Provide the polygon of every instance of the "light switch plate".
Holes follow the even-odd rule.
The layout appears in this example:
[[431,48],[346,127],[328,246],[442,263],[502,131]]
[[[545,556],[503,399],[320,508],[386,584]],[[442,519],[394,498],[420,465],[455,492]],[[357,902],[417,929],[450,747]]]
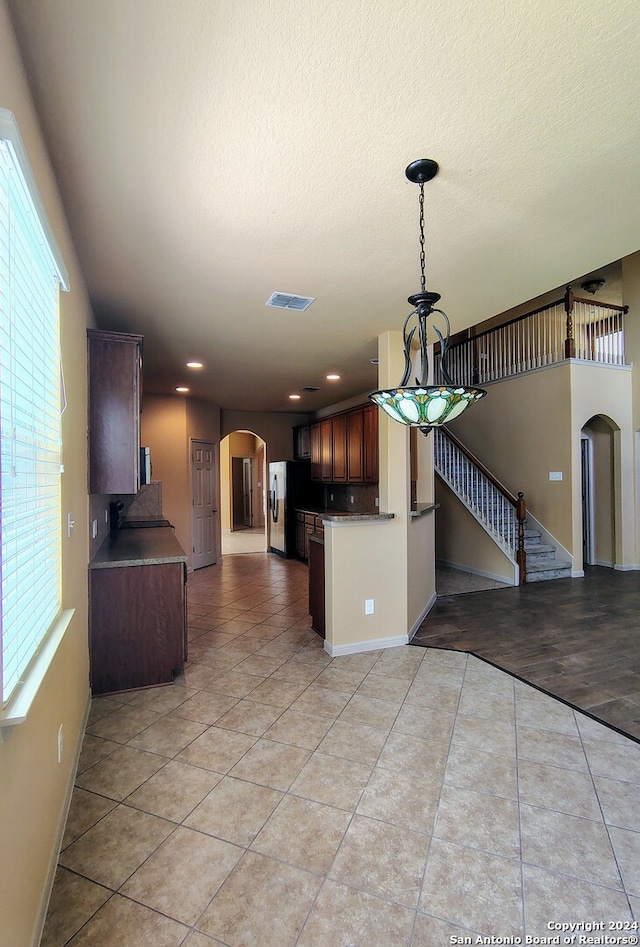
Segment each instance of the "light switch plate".
[[549,481],[563,481],[563,473],[560,471],[556,471],[554,472],[549,472]]

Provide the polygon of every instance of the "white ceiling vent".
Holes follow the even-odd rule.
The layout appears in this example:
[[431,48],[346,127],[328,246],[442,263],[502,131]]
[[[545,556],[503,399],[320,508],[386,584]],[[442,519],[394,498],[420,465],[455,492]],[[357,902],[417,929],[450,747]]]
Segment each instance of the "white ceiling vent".
[[307,309],[315,299],[314,297],[306,297],[297,295],[278,292],[274,292],[266,302],[265,306],[299,311],[303,311]]

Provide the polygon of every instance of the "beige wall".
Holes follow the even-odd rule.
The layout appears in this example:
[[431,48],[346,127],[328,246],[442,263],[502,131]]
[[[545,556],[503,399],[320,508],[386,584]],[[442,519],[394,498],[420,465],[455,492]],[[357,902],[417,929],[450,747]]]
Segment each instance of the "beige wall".
[[289,460],[293,459],[293,439],[292,428],[305,422],[307,416],[293,413],[257,412],[235,411],[223,410],[221,421],[221,437],[236,431],[251,431],[266,442],[267,463],[275,461]]
[[222,438],[220,445],[220,499],[221,529],[228,532],[231,528],[231,465],[230,442],[230,435]]
[[[640,313],[640,251],[625,258],[622,262],[623,284],[623,303],[630,307],[625,324],[625,352],[627,361],[633,363],[636,367],[633,376],[632,401],[632,421],[634,436],[635,461],[634,465],[635,509],[640,511]],[[634,561],[640,568],[640,516],[636,514],[636,524]]]
[[191,544],[189,473],[187,438],[186,399],[179,397],[146,395],[143,402],[141,417],[141,441],[150,448],[153,481],[162,481],[163,514],[175,527],[176,537],[186,553],[190,550]]
[[[511,492],[525,494],[528,509],[573,556],[574,572],[582,570],[582,534],[580,474],[580,431],[589,419],[598,415],[611,419],[619,434],[614,461],[615,494],[617,499],[615,536],[616,548],[614,561],[618,567],[627,568],[635,559],[631,535],[633,518],[627,512],[633,509],[633,463],[631,421],[631,394],[632,376],[629,370],[576,361],[564,363],[489,385],[487,397],[450,426],[453,431]],[[551,471],[562,472],[562,482],[550,482],[548,476]]]
[[[87,608],[88,514],[86,455],[87,447],[86,326],[93,324],[84,283],[68,233],[68,229],[8,19],[4,0],[0,0],[0,106],[14,112],[49,220],[69,272],[71,292],[61,294],[61,325],[62,355],[68,404],[62,418],[65,472],[62,477],[62,501],[63,523],[70,512],[77,526],[69,539],[63,529],[62,566],[64,608],[75,608],[75,614],[37,696],[26,722],[12,728],[0,746],[0,837],[3,843],[0,864],[0,943],[9,947],[29,947],[35,942],[48,896],[62,830],[89,698]],[[60,765],[57,761],[57,733],[63,724],[64,753]]]
[[634,444],[632,421],[632,372],[627,369],[620,369],[583,362],[573,362],[570,366],[572,396],[571,411],[571,431],[574,477],[572,492],[574,568],[581,568],[582,554],[581,489],[580,466],[580,431],[590,419],[601,416],[613,432],[613,506],[614,564],[617,569],[631,569],[636,562],[635,553],[634,478]]
[[[479,324],[476,328],[480,332],[494,325],[500,325],[510,320],[559,300],[563,299],[567,285],[561,285],[531,300],[526,301],[515,307]],[[605,278],[606,284],[597,294],[597,301],[614,305],[622,305],[622,261],[617,261],[597,269],[597,275]],[[583,298],[590,298],[588,293],[581,289],[581,283],[594,274],[586,274],[582,276],[574,277],[569,281],[574,294]]]
[[513,583],[515,575],[514,567],[511,562],[444,482],[437,478],[436,485],[436,500],[439,506],[435,514],[436,522],[436,556],[438,561],[455,566],[463,570],[492,577],[508,583]]
[[[402,643],[423,615],[435,596],[435,562],[432,512],[420,518],[410,519],[409,429],[379,412],[379,452],[380,456],[379,511],[394,514],[390,521],[329,526],[325,530],[325,561],[326,575],[325,598],[327,648],[333,651]],[[383,386],[402,376],[404,362],[401,333],[389,332],[378,337],[379,384]],[[421,444],[419,450],[421,501],[428,502],[433,494],[433,475],[430,444]],[[371,597],[375,602],[375,615],[364,615],[364,602]]]
[[[518,376],[487,386],[488,396],[451,424],[451,429],[512,493],[524,492],[528,510],[571,552],[573,540],[572,501],[572,485],[573,463],[571,437],[571,378],[568,362],[550,368]],[[562,482],[549,482],[549,471],[563,472]]]
[[[613,501],[608,510],[606,500],[596,513],[596,559],[606,562],[609,554],[617,568],[629,568],[640,561],[640,526],[629,527],[639,519],[634,515],[640,490],[640,435],[635,435],[639,454],[634,458],[633,430],[640,429],[640,376],[636,370],[633,378],[626,372],[575,361],[489,385],[487,398],[451,425],[452,429],[512,492],[524,491],[528,509],[574,557],[574,572],[582,569],[582,536],[580,478],[580,429],[593,415],[612,419],[612,427],[618,429],[613,439]],[[626,362],[640,365],[640,252],[597,270],[606,280],[606,286],[597,294],[597,301],[630,305],[625,327]],[[440,524],[437,528],[439,556],[444,557],[445,542],[459,549],[452,555],[480,558],[482,539],[467,526],[471,547],[468,551],[458,540],[441,536]],[[527,302],[483,324],[499,323],[562,297],[565,287],[558,287],[538,298]],[[548,482],[548,471],[563,471],[563,482]],[[579,287],[585,276],[572,280],[575,294],[588,295]],[[634,428],[628,414],[628,405],[633,404]],[[600,462],[598,474],[602,488],[603,466]],[[437,522],[444,523],[444,511]]]
[[[407,635],[406,572],[406,549],[399,558],[394,552],[398,545],[398,537],[404,534],[401,520],[381,522],[325,526],[325,603],[326,639],[331,648],[338,649],[353,646],[354,651],[365,642],[401,637]],[[366,598],[375,601],[375,613],[367,617],[364,610]]]
[[220,410],[218,406],[210,402],[190,398],[186,400],[187,437],[215,443],[220,441]]
[[434,513],[430,512],[420,517],[411,519],[408,524],[407,575],[407,633],[414,633],[425,614],[425,609],[435,601],[436,592],[435,585],[435,526]]
[[[153,480],[162,481],[163,514],[175,527],[176,537],[187,554],[190,568],[192,552],[191,494],[190,475],[189,439],[193,438],[218,444],[220,435],[219,408],[213,404],[175,396],[145,395],[143,402],[141,420],[141,438],[145,446],[150,446]],[[219,473],[217,473],[216,495],[219,496]],[[219,536],[217,540],[219,553]]]

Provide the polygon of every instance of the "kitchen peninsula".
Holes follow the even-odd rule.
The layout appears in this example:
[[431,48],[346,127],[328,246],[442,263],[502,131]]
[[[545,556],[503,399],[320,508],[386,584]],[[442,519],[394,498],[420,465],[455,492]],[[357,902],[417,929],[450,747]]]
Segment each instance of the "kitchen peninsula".
[[309,609],[312,619],[311,628],[323,638],[326,638],[325,612],[325,527],[354,525],[367,523],[386,522],[395,516],[390,513],[352,513],[334,510],[313,510],[303,509],[296,511],[298,529],[297,534],[298,556],[308,561],[309,569]]
[[324,533],[324,524],[333,522],[352,523],[391,519],[393,514],[374,512],[351,512],[332,509],[306,508],[295,508],[296,522],[296,555],[304,561],[308,561],[310,556],[309,541],[311,536],[323,538]]

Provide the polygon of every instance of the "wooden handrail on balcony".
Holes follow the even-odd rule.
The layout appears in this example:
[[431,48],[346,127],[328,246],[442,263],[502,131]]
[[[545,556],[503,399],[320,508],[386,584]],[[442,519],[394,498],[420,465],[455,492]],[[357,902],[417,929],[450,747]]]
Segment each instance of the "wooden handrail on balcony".
[[[571,285],[567,287],[564,296],[535,309],[479,332],[474,332],[473,328],[455,334],[449,342],[448,355],[450,373],[461,383],[479,384],[560,361],[564,358],[583,358],[611,364],[623,364],[623,317],[628,311],[628,306],[620,306],[574,295]],[[565,309],[564,329],[559,327],[559,335],[552,320],[546,323],[544,318],[555,310],[560,314]],[[610,349],[598,349],[597,340],[610,334],[617,339]],[[594,309],[602,309],[602,317],[585,319],[586,307],[591,314]],[[441,347],[437,342],[433,351],[437,358]],[[501,364],[500,350],[504,353],[505,362]],[[482,369],[481,359],[490,359]],[[576,325],[580,337],[576,341]]]
[[440,430],[467,458],[489,481],[514,508],[518,526],[516,556],[516,560],[519,570],[519,585],[526,585],[526,561],[525,538],[526,504],[524,493],[520,492],[516,496],[503,485],[495,476],[459,439],[448,427],[442,426]]

